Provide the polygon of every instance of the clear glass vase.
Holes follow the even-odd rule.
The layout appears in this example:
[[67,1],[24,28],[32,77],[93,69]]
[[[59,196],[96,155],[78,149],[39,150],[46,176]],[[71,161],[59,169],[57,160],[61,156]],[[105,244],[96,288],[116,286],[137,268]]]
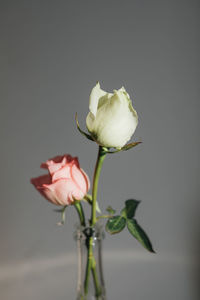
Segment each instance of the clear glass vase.
[[97,224],[93,227],[89,227],[77,226],[75,234],[75,239],[77,243],[78,257],[78,271],[77,294],[77,300],[106,300],[104,280],[103,274],[102,261],[102,242],[105,235],[101,224]]

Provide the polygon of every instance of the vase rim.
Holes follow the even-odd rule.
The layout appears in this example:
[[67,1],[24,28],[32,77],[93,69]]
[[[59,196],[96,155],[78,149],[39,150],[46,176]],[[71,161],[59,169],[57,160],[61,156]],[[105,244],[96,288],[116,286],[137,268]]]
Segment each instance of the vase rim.
[[83,226],[79,224],[75,224],[75,231],[74,236],[75,240],[80,239],[85,239],[92,236],[98,239],[104,239],[105,235],[103,225],[101,222],[97,222],[94,226],[86,225],[88,226]]

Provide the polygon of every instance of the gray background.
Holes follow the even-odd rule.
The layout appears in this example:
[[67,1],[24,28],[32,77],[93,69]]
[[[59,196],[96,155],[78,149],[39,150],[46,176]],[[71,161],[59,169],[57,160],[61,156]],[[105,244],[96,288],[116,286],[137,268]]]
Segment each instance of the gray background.
[[38,1],[2,1],[0,3],[0,27],[1,43],[0,72],[1,80],[0,99],[1,103],[0,118],[1,145],[0,150],[1,167],[0,234],[0,300],[31,299],[75,299],[76,277],[76,246],[72,236],[77,217],[73,208],[68,210],[66,226],[58,227],[59,215],[53,211],[54,206],[43,199],[29,183],[30,178],[42,174],[39,164],[54,155],[68,153],[78,156],[82,167],[92,178],[96,156],[97,146],[83,138],[76,130],[74,116],[77,111],[80,123],[84,129],[88,107],[89,93],[98,79],[103,89],[111,91],[124,85],[133,100],[133,104],[139,115],[139,124],[133,140],[142,138],[143,144],[128,152],[107,157],[100,181],[99,201],[102,211],[109,204],[118,210],[122,209],[123,201],[131,197],[142,200],[137,212],[137,218],[150,237],[156,250],[156,255],[149,254],[125,231],[113,237],[107,235],[104,244],[104,270],[109,299],[160,300],[176,300],[199,299],[199,254],[200,248],[199,227],[199,119],[199,88],[198,84],[199,60],[199,1],[168,1]]

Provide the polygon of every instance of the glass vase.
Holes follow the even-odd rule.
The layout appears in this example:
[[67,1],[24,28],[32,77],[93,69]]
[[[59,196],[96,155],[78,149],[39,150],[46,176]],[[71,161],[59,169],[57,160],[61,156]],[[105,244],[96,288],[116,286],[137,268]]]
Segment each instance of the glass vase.
[[78,270],[77,293],[77,300],[106,300],[104,280],[102,264],[102,242],[105,235],[103,230],[102,225],[96,223],[94,227],[89,227],[77,226],[75,234],[75,239],[77,243],[78,265]]

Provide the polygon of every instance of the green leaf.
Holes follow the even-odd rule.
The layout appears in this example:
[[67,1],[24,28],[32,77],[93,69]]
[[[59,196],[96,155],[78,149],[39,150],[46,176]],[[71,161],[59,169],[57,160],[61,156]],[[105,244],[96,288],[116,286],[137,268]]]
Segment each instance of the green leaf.
[[155,251],[154,251],[151,243],[147,235],[144,231],[139,225],[135,219],[127,219],[127,227],[132,236],[136,238],[143,246],[145,248],[149,251],[153,253],[155,253]]
[[88,139],[92,141],[94,141],[92,137],[81,129],[78,121],[77,112],[75,116],[75,117],[77,128],[82,135],[83,135]]
[[111,234],[115,234],[121,232],[124,228],[126,224],[126,219],[124,217],[120,216],[116,216],[109,218],[106,224],[106,231]]
[[139,206],[140,201],[132,199],[130,199],[125,201],[125,207],[126,208],[122,209],[121,214],[123,217],[131,219],[135,216],[135,212],[137,208],[138,204]]
[[106,210],[110,215],[112,215],[117,211],[115,210],[110,206],[108,206]]

